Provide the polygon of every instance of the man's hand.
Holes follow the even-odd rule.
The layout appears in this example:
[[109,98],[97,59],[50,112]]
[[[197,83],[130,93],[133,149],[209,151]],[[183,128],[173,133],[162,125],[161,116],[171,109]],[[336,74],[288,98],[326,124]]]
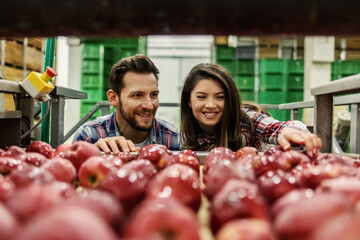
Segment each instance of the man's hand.
[[293,143],[301,145],[305,145],[307,154],[308,156],[312,157],[317,154],[320,150],[322,146],[322,144],[321,140],[316,134],[308,133],[289,127],[284,127],[286,128],[283,128],[280,135],[278,139],[278,141],[281,147],[286,151],[290,150],[291,146],[291,143]]
[[123,136],[119,136],[115,137],[110,137],[99,139],[94,145],[107,154],[113,152],[113,154],[118,154],[120,151],[125,152],[135,152],[139,150],[139,148],[135,147],[134,143],[130,140],[125,139]]

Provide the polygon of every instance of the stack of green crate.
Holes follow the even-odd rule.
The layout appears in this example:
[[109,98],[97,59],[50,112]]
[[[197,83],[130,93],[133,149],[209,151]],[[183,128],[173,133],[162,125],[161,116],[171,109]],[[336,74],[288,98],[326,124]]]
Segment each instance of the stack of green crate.
[[235,48],[224,45],[218,45],[215,47],[216,53],[215,52],[216,58],[216,63],[224,67],[225,68],[226,68],[234,77],[236,68],[235,65]]
[[[82,49],[81,85],[81,90],[88,94],[88,99],[81,101],[80,111],[81,117],[85,115],[97,102],[103,100],[107,100],[106,93],[108,89],[108,78],[111,66],[113,59],[114,52],[112,48],[103,46],[105,44],[90,43],[88,44],[83,44]],[[92,120],[96,117],[101,115],[101,111],[99,110],[93,115]]]
[[332,62],[331,69],[331,74],[332,72],[331,79],[331,80],[335,80],[346,77],[352,75],[360,73],[360,60],[334,60],[336,61]]
[[[119,39],[87,39],[83,41],[82,48],[81,90],[88,93],[88,99],[81,101],[80,113],[82,118],[98,101],[107,100],[107,90],[109,89],[108,80],[112,65],[122,58],[137,54],[138,53],[146,53],[146,48],[146,44],[139,45],[139,38],[123,38]],[[101,111],[99,110],[90,118],[93,119],[101,115]],[[139,50],[141,46],[142,50]]]
[[242,60],[244,59],[237,60],[235,57],[235,47],[230,47],[226,45],[215,45],[216,55],[216,63],[222,66],[228,70],[232,75],[239,90],[242,100],[247,101],[254,101],[254,77],[255,67],[254,60]]
[[255,64],[254,60],[237,60],[236,63],[236,72],[234,78],[238,89],[242,100],[247,101],[254,101],[254,90],[255,68]]
[[[302,60],[289,60],[288,65],[288,102],[296,102],[303,101],[304,89],[304,61]],[[303,109],[299,110],[298,116],[299,120],[302,120]]]
[[[259,97],[258,102],[261,104],[277,104],[286,103],[288,100],[288,90],[287,86],[288,70],[288,59],[274,59],[271,58],[267,59],[259,59]],[[270,108],[269,112],[273,117],[279,120],[288,120],[290,117],[290,110],[271,110]]]

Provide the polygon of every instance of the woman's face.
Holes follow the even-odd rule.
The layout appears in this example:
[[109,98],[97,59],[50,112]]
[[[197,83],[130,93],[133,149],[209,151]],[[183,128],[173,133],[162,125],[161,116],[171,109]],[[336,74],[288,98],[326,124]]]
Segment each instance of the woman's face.
[[209,134],[215,134],[215,127],[220,121],[222,117],[225,103],[225,95],[224,90],[219,81],[211,79],[203,79],[198,81],[191,93],[190,98],[189,104],[192,109],[193,114],[198,123],[202,129],[204,131]]

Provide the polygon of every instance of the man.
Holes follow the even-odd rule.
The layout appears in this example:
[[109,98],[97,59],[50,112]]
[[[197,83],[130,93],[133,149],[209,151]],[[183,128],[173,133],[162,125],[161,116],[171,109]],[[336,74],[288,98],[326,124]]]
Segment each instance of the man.
[[148,57],[139,54],[137,55],[122,59],[113,66],[109,78],[109,85],[110,89],[107,93],[108,101],[114,106],[115,110],[112,114],[98,117],[94,120],[86,123],[80,127],[76,133],[73,141],[87,141],[92,143],[106,153],[113,152],[115,155],[121,151],[137,151],[139,148],[148,144],[162,144],[166,146],[171,150],[179,150],[179,131],[174,127],[165,121],[154,118],[159,105],[159,100],[158,77],[159,71],[152,61]]

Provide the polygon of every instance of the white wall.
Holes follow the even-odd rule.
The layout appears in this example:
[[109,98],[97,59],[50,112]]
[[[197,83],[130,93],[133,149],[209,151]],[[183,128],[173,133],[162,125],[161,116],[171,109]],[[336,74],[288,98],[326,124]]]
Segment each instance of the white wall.
[[[180,96],[185,77],[191,69],[191,68],[200,63],[209,62],[211,61],[211,47],[213,40],[212,36],[148,36],[148,55],[159,69],[160,73],[159,87],[160,91],[159,99],[161,103],[180,103]],[[180,121],[179,108],[175,107],[160,107],[157,112],[157,117],[165,120],[173,124],[178,128],[180,125]]]

